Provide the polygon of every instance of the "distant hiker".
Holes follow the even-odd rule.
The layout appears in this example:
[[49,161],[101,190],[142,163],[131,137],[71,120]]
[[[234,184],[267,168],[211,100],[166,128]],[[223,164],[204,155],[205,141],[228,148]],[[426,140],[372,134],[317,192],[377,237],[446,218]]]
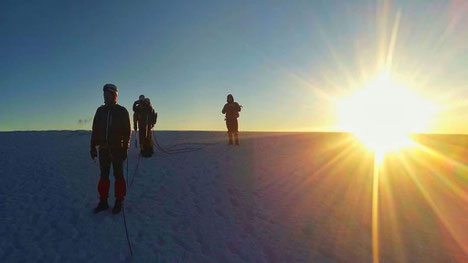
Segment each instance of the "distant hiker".
[[[136,116],[136,112],[139,111],[140,106],[144,103],[145,97],[144,95],[140,95],[138,100],[136,100],[133,104],[133,113],[134,111],[133,118],[135,122]],[[138,147],[138,142],[137,135],[135,135],[135,147]],[[137,132],[137,130],[136,125],[134,125],[135,129],[134,129],[136,134]]]
[[229,143],[227,144],[232,145],[233,143],[232,138],[234,134],[235,140],[235,145],[239,145],[238,127],[238,123],[237,118],[239,117],[239,113],[241,110],[241,106],[236,102],[234,102],[234,98],[230,93],[227,97],[227,102],[224,106],[222,110],[222,114],[225,114],[225,118],[226,124],[228,131]]
[[120,212],[124,198],[126,194],[126,184],[123,174],[123,161],[127,158],[127,154],[131,132],[129,113],[125,108],[117,104],[118,90],[116,86],[112,84],[105,84],[103,89],[105,105],[100,106],[96,111],[93,122],[91,140],[91,158],[94,160],[98,156],[96,146],[99,146],[99,160],[101,175],[98,185],[98,192],[100,196],[100,201],[98,205],[94,210],[95,213],[105,210],[109,207],[107,201],[109,192],[110,184],[109,176],[111,163],[113,168],[113,172],[115,179],[115,185],[114,189],[115,195],[115,204],[112,211],[114,215]]
[[154,110],[152,106],[149,98],[145,98],[142,94],[140,97],[140,101],[134,103],[134,113],[133,117],[134,123],[134,129],[136,133],[137,129],[139,132],[140,150],[142,157],[151,157],[154,152],[153,148],[154,144],[152,137],[152,129],[156,123],[157,119],[157,114]]

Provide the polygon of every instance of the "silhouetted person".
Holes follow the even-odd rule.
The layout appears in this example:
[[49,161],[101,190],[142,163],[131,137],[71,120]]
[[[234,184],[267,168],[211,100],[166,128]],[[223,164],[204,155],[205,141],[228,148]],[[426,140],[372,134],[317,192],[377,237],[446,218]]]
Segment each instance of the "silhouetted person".
[[241,110],[241,106],[236,102],[234,102],[234,98],[230,93],[227,97],[227,102],[224,106],[221,113],[225,114],[225,118],[226,124],[228,130],[228,134],[229,140],[228,144],[231,145],[233,144],[232,138],[234,134],[236,146],[237,145],[239,145],[238,127],[238,123],[237,118],[239,117],[239,113]]
[[100,201],[98,205],[94,210],[95,213],[105,210],[109,207],[107,199],[108,199],[110,184],[109,176],[111,164],[113,168],[113,172],[115,179],[115,185],[114,189],[115,195],[115,204],[112,212],[116,214],[120,212],[124,198],[126,194],[126,184],[123,174],[123,162],[127,157],[127,153],[129,145],[129,141],[131,132],[130,121],[128,111],[123,107],[117,104],[118,90],[116,86],[112,84],[106,84],[103,88],[105,105],[100,106],[97,110],[94,117],[93,122],[91,140],[91,158],[94,160],[97,156],[96,146],[99,146],[99,160],[101,175],[98,185],[98,192],[100,196]]
[[152,106],[149,98],[146,98],[141,94],[140,99],[144,98],[144,99],[135,105],[134,103],[134,130],[139,131],[140,149],[141,155],[144,157],[151,157],[154,152],[153,148],[154,144],[152,137],[152,129],[156,123],[157,119],[157,114],[154,110]]
[[[135,133],[137,133],[137,125],[136,123],[137,115],[141,110],[142,106],[144,103],[145,97],[144,95],[140,95],[138,100],[136,100],[133,104],[133,113],[134,127]],[[136,142],[136,147],[138,144],[136,140]],[[141,138],[139,138],[141,144]],[[134,135],[136,136],[138,135]],[[141,147],[140,148],[141,150]]]

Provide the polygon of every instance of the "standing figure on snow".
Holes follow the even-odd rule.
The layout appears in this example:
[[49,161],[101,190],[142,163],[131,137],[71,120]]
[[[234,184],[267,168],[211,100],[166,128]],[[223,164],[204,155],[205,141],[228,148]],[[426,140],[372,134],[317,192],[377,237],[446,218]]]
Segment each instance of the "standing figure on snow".
[[93,122],[91,140],[91,157],[94,161],[98,155],[96,146],[99,146],[99,160],[101,175],[98,185],[98,192],[100,196],[100,201],[98,205],[94,210],[95,213],[108,209],[108,199],[110,184],[109,176],[111,164],[113,168],[113,172],[115,179],[115,185],[114,189],[115,195],[115,204],[112,211],[114,215],[120,212],[124,198],[126,194],[126,184],[123,174],[123,162],[127,157],[129,142],[131,131],[129,115],[128,111],[123,107],[117,104],[118,90],[116,86],[112,84],[106,84],[103,88],[105,105],[100,106],[97,110],[94,117]]
[[133,110],[135,111],[133,116],[134,120],[134,127],[135,133],[139,128],[140,152],[143,157],[151,157],[154,152],[153,148],[154,144],[152,137],[152,129],[156,123],[157,119],[157,114],[154,110],[152,106],[149,98],[145,98],[142,94],[139,99],[143,99],[139,103],[135,102]]
[[228,131],[229,143],[227,144],[232,145],[233,143],[232,138],[234,134],[235,140],[235,144],[239,146],[238,126],[238,122],[237,118],[239,117],[239,113],[241,110],[241,106],[236,102],[235,102],[233,97],[230,93],[227,97],[227,102],[224,106],[222,110],[222,114],[225,114],[225,118],[226,124]]

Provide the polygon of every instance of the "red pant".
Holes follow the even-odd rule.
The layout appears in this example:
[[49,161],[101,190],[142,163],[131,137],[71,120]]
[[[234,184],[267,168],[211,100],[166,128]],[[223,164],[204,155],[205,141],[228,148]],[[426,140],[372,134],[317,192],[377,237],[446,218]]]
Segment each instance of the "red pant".
[[112,163],[114,178],[115,176],[115,198],[118,200],[123,200],[126,193],[126,185],[123,174],[123,149],[118,148],[116,149],[111,149],[99,147],[99,160],[101,172],[101,177],[98,186],[98,191],[101,199],[107,199],[109,194],[110,182],[109,178],[110,168]]

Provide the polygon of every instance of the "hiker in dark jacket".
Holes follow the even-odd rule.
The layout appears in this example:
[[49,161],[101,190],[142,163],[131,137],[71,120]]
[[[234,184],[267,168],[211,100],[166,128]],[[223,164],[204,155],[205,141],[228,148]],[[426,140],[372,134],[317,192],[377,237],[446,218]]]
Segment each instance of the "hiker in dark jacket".
[[152,130],[157,120],[157,114],[154,110],[152,106],[149,98],[146,98],[134,108],[134,113],[133,117],[134,123],[134,129],[135,131],[139,130],[140,150],[142,157],[151,157],[154,152],[153,148],[154,144],[152,137]]
[[225,114],[225,118],[226,124],[228,130],[228,134],[229,140],[228,144],[231,145],[233,144],[232,138],[234,134],[235,140],[235,144],[239,146],[238,126],[238,122],[237,118],[239,117],[239,113],[241,110],[241,106],[236,102],[235,102],[233,97],[230,93],[227,97],[227,102],[224,106],[222,110],[222,114]]
[[112,212],[116,214],[120,212],[126,191],[126,184],[123,174],[123,162],[127,157],[127,153],[129,145],[129,141],[131,132],[130,121],[128,111],[123,107],[117,104],[118,88],[112,84],[106,84],[103,89],[105,104],[99,107],[96,112],[93,121],[91,140],[91,157],[94,161],[98,155],[95,147],[99,146],[99,160],[101,175],[98,185],[98,192],[100,196],[100,201],[94,212],[96,213],[105,210],[109,207],[107,201],[109,192],[110,184],[109,176],[111,164],[112,164],[115,181],[115,205]]
[[145,98],[145,96],[144,95],[140,95],[138,100],[134,102],[133,106],[133,110],[135,113],[144,102]]

